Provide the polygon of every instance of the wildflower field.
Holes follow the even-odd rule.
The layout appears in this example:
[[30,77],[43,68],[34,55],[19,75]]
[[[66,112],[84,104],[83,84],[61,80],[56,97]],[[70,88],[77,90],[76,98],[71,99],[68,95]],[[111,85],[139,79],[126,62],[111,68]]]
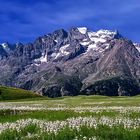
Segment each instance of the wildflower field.
[[79,96],[75,97],[67,97],[54,99],[44,98],[26,99],[22,100],[0,101],[0,140],[140,140],[140,96],[130,97],[116,97],[94,96]]

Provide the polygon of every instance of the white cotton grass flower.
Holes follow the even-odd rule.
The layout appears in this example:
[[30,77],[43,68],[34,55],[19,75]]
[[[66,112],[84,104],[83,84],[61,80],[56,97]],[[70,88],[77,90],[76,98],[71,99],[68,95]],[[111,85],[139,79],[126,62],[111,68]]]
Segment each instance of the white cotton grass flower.
[[17,129],[15,130],[19,131],[23,128],[27,126],[35,124],[35,125],[41,129],[42,133],[44,132],[58,134],[56,133],[63,129],[67,127],[71,129],[77,129],[75,130],[80,131],[80,127],[84,126],[92,128],[95,128],[95,130],[98,125],[106,125],[110,127],[116,126],[118,125],[122,125],[125,127],[123,128],[131,129],[135,129],[140,127],[140,119],[133,119],[120,117],[112,118],[102,116],[99,120],[99,118],[91,117],[81,117],[73,118],[73,117],[68,119],[64,121],[57,121],[51,122],[53,121],[48,121],[33,119],[22,119],[12,123],[0,123],[0,133],[8,129],[12,130]]
[[[12,103],[14,104],[10,103],[0,103],[0,110],[7,110],[24,111],[39,111],[44,110],[48,111],[46,110],[57,111],[65,111],[69,110],[80,113],[88,112],[95,113],[99,113],[104,111],[109,112],[118,112],[122,114],[129,114],[133,112],[140,113],[140,107],[138,106],[125,106],[127,107],[123,106],[89,106],[91,105],[86,106],[70,107],[69,107],[64,104],[55,104],[55,106],[51,107],[41,104],[27,104],[29,105],[24,104]],[[103,103],[105,102],[100,102]]]

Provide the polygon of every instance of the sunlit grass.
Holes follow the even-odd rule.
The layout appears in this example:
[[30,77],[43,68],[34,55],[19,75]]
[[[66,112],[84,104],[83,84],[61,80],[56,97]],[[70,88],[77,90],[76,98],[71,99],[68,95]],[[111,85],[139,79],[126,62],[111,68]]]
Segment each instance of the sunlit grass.
[[30,91],[25,90],[16,88],[8,87],[2,87],[1,85],[0,90],[0,100],[3,100],[1,101],[6,100],[13,100],[24,99],[28,98],[29,99],[30,98],[34,98],[39,97],[41,96],[37,94]]
[[[98,119],[103,117],[107,117],[111,119],[120,118],[124,118],[124,122],[126,118],[134,120],[140,120],[140,96],[128,97],[118,97],[96,96],[77,96],[73,97],[65,97],[52,99],[47,97],[43,98],[42,97],[23,99],[3,101],[0,102],[0,123],[14,123],[18,120],[25,119],[23,120],[30,119],[34,119],[41,120],[46,122],[65,121],[70,118],[85,117],[92,117]],[[42,132],[42,129],[34,124],[30,124],[19,131],[15,128],[15,130],[8,130],[3,131],[0,135],[0,139],[3,140],[19,139],[28,140],[75,140],[114,140],[112,139],[119,140],[140,140],[140,127],[134,128],[130,130],[120,125],[111,127],[104,125],[100,125],[96,128],[90,128],[86,126],[82,126],[78,131],[75,129],[71,129],[67,127],[59,131],[57,134]]]

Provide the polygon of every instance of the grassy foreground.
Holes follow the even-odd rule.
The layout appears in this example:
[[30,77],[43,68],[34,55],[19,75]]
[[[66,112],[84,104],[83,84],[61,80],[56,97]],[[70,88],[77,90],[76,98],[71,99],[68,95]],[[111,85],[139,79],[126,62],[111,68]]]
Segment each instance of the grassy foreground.
[[9,101],[0,101],[0,140],[53,140],[140,140],[140,96],[130,97],[117,97],[95,96],[78,96],[76,97],[67,97],[55,99],[43,98],[39,98],[19,100]]

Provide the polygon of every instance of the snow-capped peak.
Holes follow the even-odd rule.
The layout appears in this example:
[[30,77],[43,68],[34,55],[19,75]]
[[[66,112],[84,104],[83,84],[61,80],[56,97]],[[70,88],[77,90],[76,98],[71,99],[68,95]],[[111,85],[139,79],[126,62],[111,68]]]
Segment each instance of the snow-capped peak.
[[136,43],[133,43],[137,50],[140,52],[140,44]]
[[101,35],[112,36],[117,34],[116,30],[115,32],[114,32],[110,30],[106,30],[100,29],[102,30],[97,31],[97,35],[103,36]]
[[77,28],[81,34],[86,34],[87,32],[87,28],[85,27],[79,27]]
[[[85,40],[85,39],[80,42],[80,44],[87,47],[87,52],[91,51],[89,50],[99,51],[97,52],[102,52],[109,48],[109,44],[107,42],[108,39],[113,39],[118,33],[117,31],[103,30],[99,30],[95,32],[89,31],[87,31],[87,34],[89,38],[89,40]],[[100,44],[103,44],[103,47],[101,47],[102,45]]]
[[140,47],[136,47],[136,48],[140,53]]
[[8,46],[8,44],[7,43],[3,43],[1,44],[3,48],[7,48]]
[[114,32],[109,30],[100,30],[96,32],[88,32],[88,35],[90,40],[95,42],[96,43],[101,42],[102,43],[106,42],[107,39],[111,39],[115,37],[116,34],[117,36],[117,31]]
[[10,47],[9,47],[8,43],[3,43],[1,44],[3,48],[6,52],[9,52],[10,51]]
[[98,31],[94,33],[97,37],[104,39],[109,38],[111,39],[114,38],[115,35],[117,35],[117,31],[106,30],[100,29],[102,30],[98,30]]

